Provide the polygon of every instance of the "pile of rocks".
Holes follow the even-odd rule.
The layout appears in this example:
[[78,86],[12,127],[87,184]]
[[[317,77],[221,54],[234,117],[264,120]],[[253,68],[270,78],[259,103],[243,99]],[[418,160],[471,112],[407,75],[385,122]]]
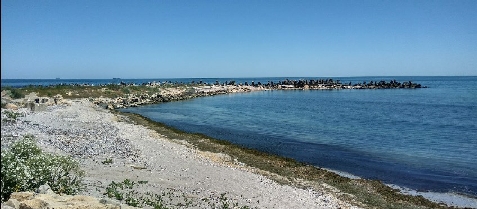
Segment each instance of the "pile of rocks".
[[245,86],[240,85],[236,86],[235,85],[221,86],[211,85],[213,86],[204,86],[189,88],[174,88],[164,89],[162,92],[149,95],[144,93],[142,94],[128,94],[121,97],[111,98],[100,97],[98,98],[91,98],[91,102],[102,107],[106,109],[117,109],[131,107],[135,107],[143,105],[152,104],[175,101],[186,100],[195,98],[200,97],[210,96],[233,93],[246,92],[256,91],[261,90],[265,90],[263,87]]
[[20,99],[13,99],[9,96],[7,91],[5,90],[1,92],[2,103],[5,103],[5,109],[18,110],[20,106],[21,107],[24,107],[32,111],[36,112],[41,111],[45,111],[48,106],[57,105],[61,105],[63,104],[70,105],[70,101],[66,100],[64,100],[62,95],[59,94],[52,97],[40,97],[35,94],[37,93],[31,93],[25,96],[24,98]]

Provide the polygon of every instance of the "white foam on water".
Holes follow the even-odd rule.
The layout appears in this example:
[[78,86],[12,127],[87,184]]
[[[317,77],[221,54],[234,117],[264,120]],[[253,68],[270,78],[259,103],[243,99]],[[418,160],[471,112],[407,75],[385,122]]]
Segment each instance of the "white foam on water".
[[357,176],[347,172],[335,170],[327,168],[320,168],[331,172],[332,172],[344,177],[352,179],[361,179],[361,177]]
[[[449,193],[427,192],[421,192],[407,188],[391,184],[385,184],[392,188],[400,190],[404,194],[416,196],[420,195],[427,199],[437,203],[444,203],[449,206],[459,207],[466,208],[477,208],[477,198],[475,198],[464,195],[453,193]],[[322,169],[338,174],[338,175],[352,179],[360,179],[361,177],[353,175],[353,174],[341,171],[326,168],[322,168]]]
[[425,198],[437,203],[444,203],[448,205],[449,206],[461,207],[466,208],[477,208],[477,198],[472,197],[454,193],[449,193],[427,192],[422,192],[413,190],[408,188],[402,187],[396,185],[388,184],[388,186],[392,187],[392,188],[400,190],[403,194],[414,195],[412,196],[417,196],[419,195],[424,197]]

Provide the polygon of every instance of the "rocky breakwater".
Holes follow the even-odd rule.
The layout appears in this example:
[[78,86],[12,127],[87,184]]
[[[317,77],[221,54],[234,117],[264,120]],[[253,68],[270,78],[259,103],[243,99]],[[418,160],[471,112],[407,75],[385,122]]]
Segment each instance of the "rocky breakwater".
[[145,92],[138,94],[126,94],[120,97],[112,98],[101,97],[97,98],[90,98],[90,101],[97,105],[107,109],[116,109],[141,106],[141,105],[154,104],[166,102],[177,101],[191,99],[199,97],[210,96],[233,93],[247,92],[264,90],[268,89],[263,86],[234,85],[233,85],[205,85],[201,86],[186,87],[188,86],[166,88],[160,89],[160,92],[149,94]]
[[405,89],[427,88],[426,86],[422,86],[421,84],[412,82],[413,81],[399,82],[393,79],[389,82],[381,80],[382,81],[371,81],[367,82],[365,81],[358,83],[354,84],[350,82],[346,83],[343,83],[339,80],[328,79],[308,80],[290,80],[286,79],[277,83],[270,82],[264,85],[267,87],[274,89],[316,89],[320,90],[335,89],[400,89],[407,88]]

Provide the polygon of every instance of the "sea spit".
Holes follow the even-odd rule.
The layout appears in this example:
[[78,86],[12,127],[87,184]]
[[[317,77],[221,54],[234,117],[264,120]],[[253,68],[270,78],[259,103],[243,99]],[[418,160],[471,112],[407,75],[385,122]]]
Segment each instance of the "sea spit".
[[[169,199],[167,207],[180,208],[220,208],[224,205],[256,208],[359,208],[338,199],[331,190],[318,191],[281,185],[266,177],[255,173],[254,169],[234,160],[229,156],[222,154],[200,151],[180,142],[170,139],[140,125],[136,125],[126,122],[127,118],[117,115],[95,105],[87,99],[63,100],[56,105],[47,106],[43,111],[32,111],[26,108],[19,108],[15,111],[24,115],[14,122],[2,123],[1,130],[1,136],[2,150],[12,142],[26,135],[34,135],[42,148],[48,151],[72,156],[81,162],[81,166],[86,172],[86,189],[82,194],[100,198],[107,199],[103,194],[107,185],[113,181],[120,182],[126,179],[134,181],[145,181],[149,183],[141,187],[141,191],[155,192],[160,193],[166,191]],[[180,207],[175,204],[184,200],[187,199],[188,205]],[[101,163],[107,159],[112,159],[110,164]],[[8,110],[2,109],[2,120],[6,117],[4,112]]]
[[[137,94],[127,94],[123,96],[115,98],[95,98],[93,102],[105,108],[111,109],[115,109],[131,107],[135,107],[143,105],[190,99],[197,97],[210,96],[223,94],[269,90],[329,90],[352,89],[386,89],[409,88],[427,88],[411,81],[401,83],[395,80],[389,82],[383,81],[373,81],[354,84],[351,83],[343,84],[338,80],[327,79],[313,80],[289,80],[287,79],[276,83],[270,82],[264,84],[260,82],[248,82],[237,84],[233,81],[221,83],[217,82],[213,84],[207,84],[200,82],[193,82],[189,84],[181,84],[181,88],[167,88],[158,93],[150,94],[145,93]],[[140,84],[140,85],[155,88],[159,87],[168,83],[152,82]],[[119,86],[128,86],[137,84],[127,83],[120,82]]]

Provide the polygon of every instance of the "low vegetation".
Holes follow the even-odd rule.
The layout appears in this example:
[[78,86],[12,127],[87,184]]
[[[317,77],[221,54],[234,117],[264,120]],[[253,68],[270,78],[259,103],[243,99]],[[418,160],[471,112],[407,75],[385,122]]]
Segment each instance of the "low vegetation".
[[105,159],[103,162],[102,160],[102,164],[108,165],[113,163],[113,160],[110,158]]
[[[163,90],[167,88],[174,87],[186,87],[186,84],[166,84],[158,86],[138,85],[127,85],[107,84],[109,85],[97,86],[87,86],[67,85],[45,86],[34,86],[32,85],[24,87],[18,88],[7,87],[1,86],[1,91],[5,90],[9,91],[12,99],[24,98],[25,95],[35,92],[40,96],[51,97],[59,94],[64,98],[68,99],[83,98],[96,98],[101,97],[114,98],[126,95],[127,94],[146,94],[151,95],[155,93],[159,93]],[[198,84],[189,84],[188,87]]]
[[24,138],[12,144],[7,148],[2,147],[1,158],[1,194],[2,202],[8,200],[10,196],[13,192],[30,191],[34,191],[42,185],[48,184],[55,193],[72,195],[78,193],[83,187],[82,180],[85,173],[80,168],[78,163],[70,157],[52,154],[43,152],[36,144],[33,136],[25,136]]
[[7,117],[3,118],[2,122],[11,123],[16,123],[18,118],[20,117],[24,117],[24,114],[7,110],[2,113]]
[[24,98],[25,94],[24,95],[24,91],[21,90],[21,89],[9,87],[2,87],[1,91],[2,90],[3,92],[3,90],[7,91],[7,94],[11,97],[9,98],[16,99]]
[[[147,192],[141,193],[139,187],[148,183],[147,181],[139,181],[137,182],[126,179],[121,182],[111,182],[106,188],[104,195],[117,200],[130,206],[139,207],[150,207],[156,209],[179,208],[197,207],[198,203],[193,201],[191,198],[187,197],[183,194],[172,189],[169,189],[160,193]],[[206,198],[199,200],[206,204],[208,208],[222,208],[220,209],[237,208],[246,209],[250,207],[244,206],[239,207],[239,204],[228,198],[226,193],[223,193],[215,199],[211,198]]]

